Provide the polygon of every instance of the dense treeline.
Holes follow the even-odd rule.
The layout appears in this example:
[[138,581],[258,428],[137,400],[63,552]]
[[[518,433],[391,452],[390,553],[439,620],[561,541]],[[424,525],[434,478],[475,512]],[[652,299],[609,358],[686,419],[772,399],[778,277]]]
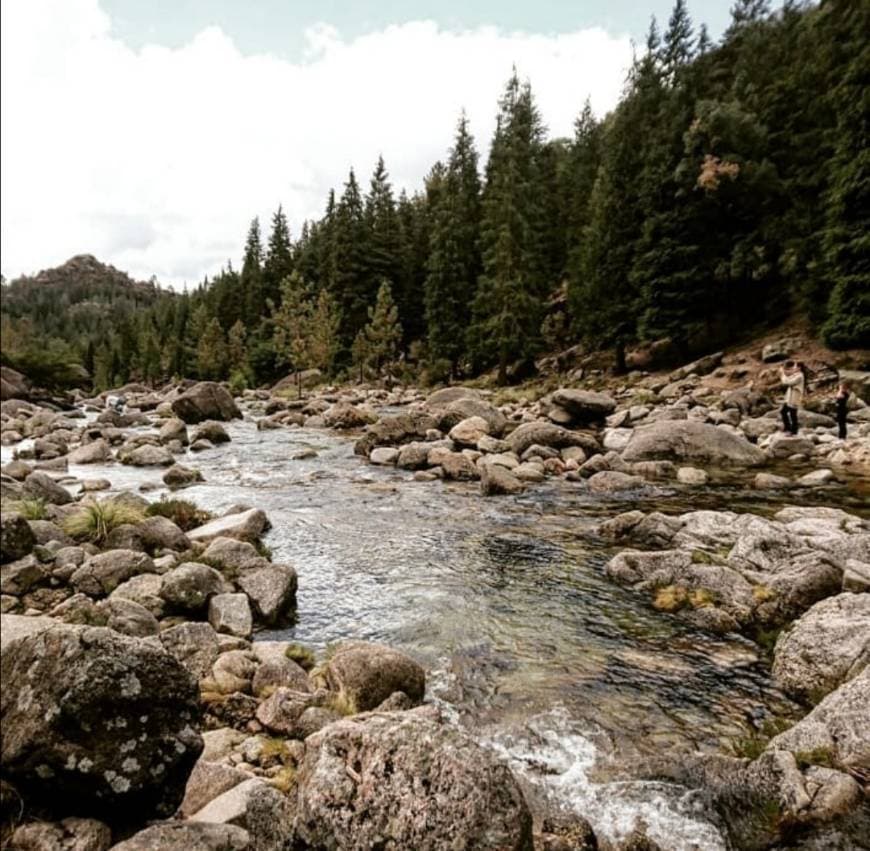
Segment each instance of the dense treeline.
[[[281,208],[271,218],[266,243],[257,219],[250,225],[240,271],[229,266],[187,294],[152,293],[147,303],[122,297],[108,312],[25,311],[43,353],[66,340],[100,388],[132,378],[154,381],[175,375],[230,379],[239,385],[269,381],[294,369],[316,367],[331,373],[423,369],[435,380],[496,368],[502,381],[542,350],[576,343],[613,347],[619,364],[629,345],[666,338],[685,356],[796,312],[810,319],[832,347],[870,347],[870,148],[868,144],[870,3],[831,0],[813,6],[789,1],[772,13],[766,0],[738,0],[722,42],[713,46],[703,25],[696,33],[683,0],[678,0],[662,33],[653,19],[644,48],[631,66],[620,105],[601,121],[586,103],[576,121],[573,139],[548,139],[529,84],[512,75],[500,100],[496,129],[483,170],[464,114],[445,162],[434,164],[420,192],[395,196],[382,158],[364,190],[352,170],[340,192],[330,191],[322,218],[304,224],[295,242]],[[15,357],[4,338],[4,358]]]

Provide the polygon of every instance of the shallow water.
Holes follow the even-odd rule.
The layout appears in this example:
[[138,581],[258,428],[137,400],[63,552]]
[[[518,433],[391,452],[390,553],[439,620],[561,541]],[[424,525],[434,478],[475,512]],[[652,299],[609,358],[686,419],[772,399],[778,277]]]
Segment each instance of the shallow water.
[[[258,432],[251,422],[230,424],[232,443],[178,460],[202,469],[206,482],[183,491],[183,497],[217,512],[241,503],[265,509],[274,526],[265,539],[275,560],[293,563],[299,574],[298,623],[270,636],[297,640],[321,649],[332,642],[352,638],[380,641],[406,649],[427,666],[430,696],[482,741],[505,755],[533,792],[587,816],[600,835],[614,839],[630,831],[637,816],[646,819],[651,836],[672,849],[717,849],[726,847],[691,795],[676,787],[630,780],[648,760],[696,749],[717,750],[750,731],[749,718],[793,713],[794,707],[773,688],[755,645],[739,636],[713,636],[653,610],[638,596],[605,579],[602,566],[613,552],[593,532],[601,517],[636,507],[681,510],[700,507],[773,510],[778,498],[730,487],[688,492],[661,490],[643,501],[593,499],[567,482],[552,480],[516,498],[481,499],[477,484],[411,481],[408,472],[371,466],[352,454],[352,440],[328,432],[294,429]],[[159,482],[163,472],[112,464],[70,468],[71,476],[110,479],[114,491]],[[291,461],[293,455],[306,447],[317,450],[317,458]]]

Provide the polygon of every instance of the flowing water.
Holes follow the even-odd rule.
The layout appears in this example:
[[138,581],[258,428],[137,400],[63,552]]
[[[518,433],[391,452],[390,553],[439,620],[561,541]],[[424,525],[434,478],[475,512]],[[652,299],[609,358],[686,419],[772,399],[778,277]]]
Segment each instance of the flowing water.
[[[795,708],[773,687],[757,646],[738,636],[713,636],[651,609],[642,598],[604,578],[603,566],[613,552],[593,531],[602,517],[635,507],[687,510],[693,507],[746,508],[759,498],[738,489],[709,489],[693,493],[660,491],[646,503],[596,499],[554,479],[517,498],[482,499],[476,484],[410,481],[408,472],[376,467],[353,455],[353,440],[329,432],[294,429],[258,432],[251,422],[230,424],[233,442],[180,460],[202,469],[206,482],[185,490],[182,496],[217,513],[239,503],[264,508],[274,525],[264,540],[277,560],[293,564],[299,573],[298,620],[295,627],[265,636],[293,639],[322,650],[332,642],[353,638],[379,641],[408,650],[428,668],[428,696],[480,740],[507,757],[531,793],[587,816],[602,837],[623,837],[642,816],[652,837],[670,849],[724,849],[725,843],[693,795],[673,786],[630,779],[646,761],[698,749],[713,751],[748,733],[752,718],[793,713]],[[160,483],[162,471],[111,465],[70,468],[72,476],[110,479],[113,491]],[[291,460],[304,449],[315,449],[316,458]],[[772,502],[754,504],[754,510],[770,511]]]

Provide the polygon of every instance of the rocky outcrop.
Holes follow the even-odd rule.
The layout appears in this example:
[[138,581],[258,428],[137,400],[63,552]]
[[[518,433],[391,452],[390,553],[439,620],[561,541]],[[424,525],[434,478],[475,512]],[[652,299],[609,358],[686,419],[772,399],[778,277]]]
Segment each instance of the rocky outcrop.
[[104,628],[61,625],[47,618],[24,618],[4,614],[2,622],[2,770],[27,796],[29,801],[58,815],[74,812],[119,821],[171,815],[181,801],[187,777],[203,746],[199,732],[199,697],[196,683],[182,666],[161,649]]
[[681,461],[693,461],[716,466],[732,466],[751,467],[763,464],[766,460],[765,453],[745,439],[722,427],[694,421],[666,420],[636,428],[621,456],[628,462],[662,459]]
[[227,390],[220,384],[213,382],[199,382],[182,394],[172,402],[172,409],[178,418],[188,424],[197,423],[207,420],[215,420],[226,421],[241,417],[241,413]]
[[297,830],[300,839],[312,847],[342,849],[379,847],[389,851],[410,848],[429,851],[457,846],[504,851],[532,851],[531,815],[517,783],[506,766],[459,730],[446,726],[418,711],[394,713],[377,713],[332,723],[306,740],[305,758],[298,775]]
[[778,686],[788,694],[806,700],[817,701],[843,683],[858,675],[870,662],[870,594],[844,593],[817,603],[798,619],[790,629],[779,637],[774,652],[773,675]]
[[356,711],[361,712],[375,708],[395,692],[404,692],[415,705],[422,701],[425,688],[425,673],[419,664],[401,651],[383,645],[366,642],[356,641],[341,643],[326,665],[324,674],[330,688],[345,695]]

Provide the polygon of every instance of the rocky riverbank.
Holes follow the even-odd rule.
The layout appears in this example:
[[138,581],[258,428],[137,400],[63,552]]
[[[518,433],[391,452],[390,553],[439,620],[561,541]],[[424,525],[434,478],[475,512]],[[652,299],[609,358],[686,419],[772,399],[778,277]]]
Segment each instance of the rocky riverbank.
[[[2,403],[2,438],[19,456],[3,467],[3,808],[12,847],[141,848],[441,848],[449,842],[479,848],[655,847],[639,834],[617,845],[596,838],[584,819],[533,811],[507,766],[448,720],[426,696],[426,671],[409,655],[373,642],[342,642],[319,657],[292,642],[257,640],[257,631],[293,622],[297,584],[305,582],[305,569],[275,561],[261,542],[270,518],[256,506],[236,505],[215,518],[179,500],[154,501],[132,492],[96,498],[111,482],[65,476],[68,465],[113,463],[160,470],[167,489],[202,481],[193,453],[229,442],[225,422],[245,415],[263,429],[336,429],[356,437],[356,453],[413,481],[446,479],[487,496],[524,493],[552,479],[602,500],[660,492],[663,498],[724,480],[783,494],[853,495],[868,457],[869,409],[856,401],[850,441],[838,441],[824,414],[809,415],[797,439],[778,434],[773,403],[759,394],[714,391],[701,378],[720,366],[691,365],[667,383],[645,378],[607,393],[564,387],[538,399],[502,401],[472,388],[450,388],[434,393],[330,388],[299,401],[257,390],[237,401],[214,383],[165,390],[127,387],[128,410],[120,415],[89,399],[65,412],[13,400]],[[657,611],[716,633],[740,633],[774,645],[772,672],[778,687],[811,710],[799,724],[775,736],[759,736],[752,758],[715,757],[649,772],[706,793],[711,813],[738,847],[769,847],[801,835],[860,837],[867,792],[867,657],[870,644],[870,528],[862,517],[837,509],[784,507],[773,518],[719,511],[620,513],[602,522],[595,535],[623,549],[606,564],[606,574],[644,596]],[[750,815],[732,818],[736,799]]]

